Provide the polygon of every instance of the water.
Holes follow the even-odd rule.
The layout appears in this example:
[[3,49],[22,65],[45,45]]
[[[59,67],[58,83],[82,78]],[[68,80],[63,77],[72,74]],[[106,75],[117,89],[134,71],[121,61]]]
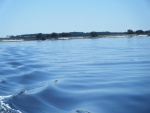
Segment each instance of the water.
[[124,37],[120,38],[110,38],[88,39],[63,40],[47,41],[12,42],[0,42],[0,47],[0,113],[150,113],[150,42],[150,37]]

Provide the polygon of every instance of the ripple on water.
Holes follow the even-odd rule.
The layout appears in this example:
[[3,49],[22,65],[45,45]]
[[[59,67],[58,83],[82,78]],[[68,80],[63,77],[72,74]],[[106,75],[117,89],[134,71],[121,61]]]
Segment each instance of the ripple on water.
[[59,40],[51,41],[33,41],[17,43],[16,42],[10,43],[0,43],[0,49],[1,54],[0,57],[0,113],[75,113],[150,113],[150,93],[149,89],[150,85],[150,56],[149,52],[150,48],[149,44],[150,40],[146,37],[141,39],[137,38],[105,38],[92,40],[90,39],[82,40],[84,39],[75,40],[57,41]]

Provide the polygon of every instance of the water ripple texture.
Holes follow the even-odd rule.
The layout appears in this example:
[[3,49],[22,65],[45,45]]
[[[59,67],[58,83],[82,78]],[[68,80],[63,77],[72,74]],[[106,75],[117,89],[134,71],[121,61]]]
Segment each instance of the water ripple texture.
[[115,38],[84,39],[63,40],[43,41],[8,42],[1,42],[0,46],[0,113],[150,113],[150,51],[150,37],[127,37],[121,38],[117,37]]

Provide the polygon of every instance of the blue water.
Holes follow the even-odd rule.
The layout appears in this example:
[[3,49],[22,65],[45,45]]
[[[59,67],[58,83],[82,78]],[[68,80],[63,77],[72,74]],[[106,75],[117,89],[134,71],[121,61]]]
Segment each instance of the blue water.
[[150,37],[146,37],[141,37],[100,38],[96,39],[77,39],[69,40],[37,41],[15,42],[1,42],[0,45],[0,113],[150,113]]

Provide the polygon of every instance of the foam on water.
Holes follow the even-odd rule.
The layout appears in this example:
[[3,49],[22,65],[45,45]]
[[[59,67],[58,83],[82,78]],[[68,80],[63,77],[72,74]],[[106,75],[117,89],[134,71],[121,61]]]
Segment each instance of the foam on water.
[[12,108],[7,104],[2,101],[6,99],[13,97],[11,95],[9,96],[0,96],[0,113],[23,113],[21,111],[17,110],[16,110]]

